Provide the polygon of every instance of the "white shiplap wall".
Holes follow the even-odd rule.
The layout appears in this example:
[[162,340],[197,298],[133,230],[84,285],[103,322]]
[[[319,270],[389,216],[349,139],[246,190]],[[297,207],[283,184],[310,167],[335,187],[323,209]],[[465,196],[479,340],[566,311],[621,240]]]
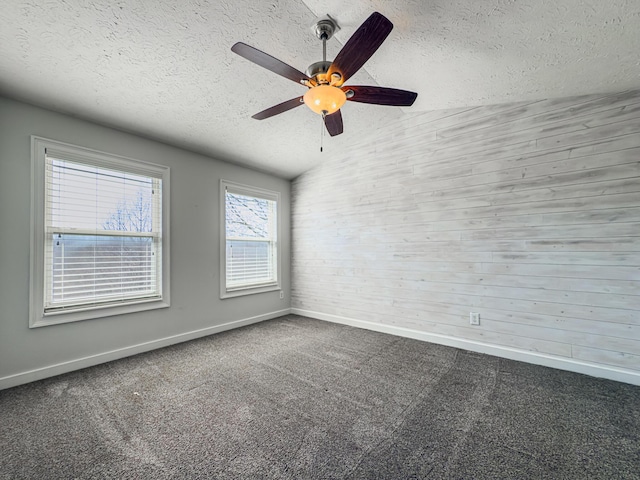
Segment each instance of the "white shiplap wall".
[[[332,152],[329,144],[322,164],[293,181],[292,305],[296,313],[422,338],[640,384],[640,90],[613,95],[589,96],[408,115],[403,120],[358,141],[350,129],[346,110],[344,135],[353,135],[355,142],[348,152]],[[481,313],[481,326],[469,326],[470,311]],[[384,114],[384,107],[371,106],[372,114]]]

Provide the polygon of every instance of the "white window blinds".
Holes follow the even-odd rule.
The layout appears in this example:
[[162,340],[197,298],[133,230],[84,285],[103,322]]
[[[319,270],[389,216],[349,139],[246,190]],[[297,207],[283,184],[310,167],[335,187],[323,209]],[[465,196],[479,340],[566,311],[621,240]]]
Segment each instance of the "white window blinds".
[[276,285],[278,280],[277,255],[277,195],[272,195],[230,186],[225,186],[225,195],[226,284],[227,290],[240,289],[259,286]]
[[162,294],[161,264],[162,254],[162,178],[83,162],[63,152],[47,149],[45,155],[45,265],[44,312],[73,307],[97,305],[142,299],[160,298]]

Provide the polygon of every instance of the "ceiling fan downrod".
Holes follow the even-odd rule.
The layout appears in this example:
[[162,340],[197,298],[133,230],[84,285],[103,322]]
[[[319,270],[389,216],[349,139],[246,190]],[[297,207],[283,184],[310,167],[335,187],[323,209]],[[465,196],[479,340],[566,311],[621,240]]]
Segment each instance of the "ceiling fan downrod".
[[315,80],[318,85],[329,84],[330,82],[326,75],[330,67],[332,62],[327,61],[326,42],[332,38],[335,32],[337,32],[340,28],[335,20],[328,15],[326,15],[318,20],[312,28],[317,38],[322,41],[323,51],[322,61],[316,62],[310,65],[305,72],[307,76]]

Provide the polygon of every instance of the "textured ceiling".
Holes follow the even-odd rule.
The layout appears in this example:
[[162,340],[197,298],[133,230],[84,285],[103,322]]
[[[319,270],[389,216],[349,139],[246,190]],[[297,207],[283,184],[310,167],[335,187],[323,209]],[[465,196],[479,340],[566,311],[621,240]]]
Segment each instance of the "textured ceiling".
[[[372,133],[383,136],[385,124],[413,112],[593,93],[611,92],[640,87],[640,1],[636,0],[521,0],[437,0],[355,1],[245,0],[61,0],[3,1],[0,16],[0,93],[222,159],[292,178],[317,164],[333,152],[348,150]],[[248,43],[303,71],[308,65],[321,59],[323,48],[310,29],[316,18],[329,13],[342,28],[328,44],[328,58],[332,58],[372,11],[381,11],[396,27],[380,49],[348,83],[381,85],[419,92],[415,106],[405,109],[349,103],[343,108],[344,134],[333,138],[325,136],[325,152],[320,154],[321,119],[303,106],[261,122],[250,118],[253,113],[304,93],[304,88],[257,66],[232,53],[229,48],[237,41]]]

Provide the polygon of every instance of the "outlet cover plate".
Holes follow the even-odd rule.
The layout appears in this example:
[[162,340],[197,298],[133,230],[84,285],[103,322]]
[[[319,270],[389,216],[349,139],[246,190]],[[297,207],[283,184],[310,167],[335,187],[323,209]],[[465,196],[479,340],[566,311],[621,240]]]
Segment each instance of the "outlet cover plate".
[[473,325],[480,325],[480,314],[478,313],[470,312],[470,324]]

